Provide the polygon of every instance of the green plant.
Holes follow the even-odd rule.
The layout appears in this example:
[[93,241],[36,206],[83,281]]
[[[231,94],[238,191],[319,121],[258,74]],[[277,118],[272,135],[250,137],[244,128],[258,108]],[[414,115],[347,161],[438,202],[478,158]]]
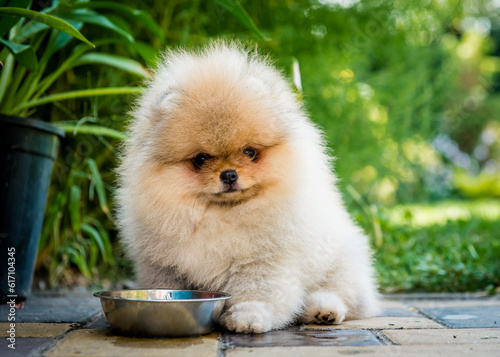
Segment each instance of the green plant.
[[[107,188],[102,178],[96,162],[92,159],[88,158],[78,165],[70,169],[62,189],[55,194],[48,209],[47,214],[40,241],[39,264],[46,264],[49,268],[49,284],[54,287],[68,272],[70,264],[74,264],[86,279],[90,280],[99,276],[99,270],[104,270],[115,265],[115,260],[111,240],[108,233],[109,227],[108,222],[113,222],[107,200]],[[103,221],[96,214],[96,208],[90,202],[95,202],[108,219]]]
[[[89,1],[53,1],[51,6],[34,13],[28,10],[30,2],[11,1],[9,5],[25,7],[0,9],[0,14],[18,14],[18,17],[3,16],[0,21],[10,19],[10,32],[3,38],[31,55],[30,61],[6,48],[1,53],[1,59],[6,65],[0,80],[4,89],[0,98],[0,107],[5,112],[18,115],[48,117],[68,133],[55,167],[39,248],[37,267],[40,275],[47,274],[49,286],[56,286],[63,282],[72,285],[77,279],[86,283],[121,275],[122,262],[111,213],[114,176],[112,170],[115,165],[114,147],[117,140],[126,139],[123,129],[130,98],[121,94],[141,93],[140,83],[151,75],[140,63],[153,66],[157,50],[165,50],[166,30],[160,27],[147,11],[135,9],[144,5],[140,1],[133,6],[119,2],[93,0]],[[233,0],[220,0],[211,2],[236,18],[244,26],[260,37],[264,37],[239,3]],[[52,16],[74,27],[75,38],[50,25],[44,15]],[[179,41],[169,41],[170,46],[182,43]],[[198,21],[194,15],[189,21]]]
[[[1,43],[5,46],[0,52],[0,60],[4,65],[0,75],[0,113],[22,116],[31,116],[36,113],[39,106],[49,103],[76,98],[86,98],[98,96],[140,93],[141,89],[137,87],[122,86],[109,88],[90,88],[60,92],[53,94],[49,94],[55,83],[68,71],[76,67],[86,65],[108,65],[127,72],[142,78],[148,78],[149,74],[139,62],[129,58],[99,51],[101,47],[109,43],[128,42],[144,49],[144,45],[135,44],[133,36],[117,26],[106,17],[92,10],[95,4],[87,1],[69,3],[54,1],[51,6],[38,12],[29,9],[31,1],[27,0],[10,1],[7,5],[14,5],[0,8]],[[80,31],[86,23],[104,27],[106,35],[91,43]],[[136,13],[124,5],[120,11],[130,14],[143,23],[152,31],[157,31],[157,27],[151,19],[142,13]],[[70,54],[55,68],[50,65],[62,52]],[[98,3],[105,6],[106,2]]]
[[[492,290],[500,285],[500,280],[497,273],[500,269],[498,232],[500,228],[500,203],[493,199],[470,201],[448,201],[432,204],[397,205],[380,209],[376,214],[370,214],[366,208],[354,210],[355,217],[371,236],[374,244],[375,265],[382,291],[388,293],[407,291],[448,292],[459,292]],[[377,244],[377,239],[372,230],[374,219],[380,227],[383,238],[382,244]]]
[[[70,23],[94,44],[96,48],[46,26],[16,43],[33,47],[38,66],[40,80],[12,54],[10,75],[0,76],[0,87],[17,99],[24,82],[38,80],[29,107],[20,108],[19,115],[48,115],[69,133],[55,168],[58,177],[52,183],[38,267],[49,272],[52,286],[68,280],[71,271],[82,272],[92,280],[119,271],[120,257],[113,223],[100,204],[88,158],[95,161],[102,179],[107,209],[112,212],[112,190],[116,140],[124,140],[123,125],[130,96],[92,95],[93,90],[111,93],[116,88],[136,87],[148,74],[138,62],[154,66],[156,52],[168,47],[200,45],[215,37],[257,41],[261,52],[270,52],[278,65],[285,69],[293,56],[300,62],[304,100],[312,119],[323,128],[337,158],[335,167],[350,208],[373,239],[377,267],[384,290],[466,291],[498,285],[498,221],[475,215],[422,226],[415,223],[421,206],[435,207],[432,215],[439,216],[446,208],[436,200],[491,196],[500,161],[498,114],[500,110],[498,95],[499,56],[500,22],[485,2],[444,0],[438,6],[425,0],[406,1],[370,0],[341,4],[312,0],[245,2],[230,0],[180,0],[74,1],[57,1],[39,12],[56,16]],[[443,132],[473,161],[476,146],[489,154],[477,162],[489,169],[477,178],[474,172],[454,176],[456,148],[452,144],[449,159],[436,149],[432,140]],[[72,185],[80,190],[79,221],[92,225],[97,221],[103,225],[102,242],[108,239],[115,249],[114,259],[105,261],[95,239],[79,225],[73,226],[75,205],[71,204]],[[2,15],[0,29],[6,29],[4,19],[14,19],[13,32],[1,34],[2,39],[12,41],[21,29],[36,31],[35,21]],[[69,41],[43,62],[44,49],[56,35]],[[25,0],[0,1],[0,6],[21,6]],[[9,49],[0,49],[1,60],[7,68]],[[450,207],[468,206],[475,203],[452,201]],[[418,202],[416,206],[402,209],[401,202]],[[78,150],[86,142],[91,143],[92,150]],[[97,271],[91,268],[97,247]],[[9,104],[1,95],[0,106]],[[18,100],[10,107],[26,103]],[[52,240],[59,236],[59,245]],[[127,59],[136,61],[133,67]]]
[[[92,117],[75,112],[63,104],[97,102],[97,98],[108,98],[120,95],[141,93],[141,87],[130,86],[130,77],[141,80],[149,78],[150,74],[134,57],[148,57],[153,51],[148,45],[135,40],[131,33],[116,25],[120,20],[119,15],[132,18],[153,33],[163,39],[156,23],[145,13],[124,5],[117,8],[116,4],[111,2],[84,1],[66,2],[53,1],[50,7],[36,11],[30,9],[31,1],[19,0],[7,2],[0,1],[0,14],[0,42],[4,45],[0,51],[0,60],[4,65],[0,75],[0,113],[21,116],[36,116],[55,123],[73,136],[79,132],[96,136],[96,143],[106,142],[104,137],[124,139],[126,135],[100,120],[97,112]],[[74,267],[89,281],[100,276],[99,271],[104,272],[116,267],[110,234],[113,230],[113,222],[107,199],[113,188],[105,184],[94,158],[77,159],[66,157],[56,162],[56,180],[53,180],[39,246],[38,267],[44,267],[48,273],[50,285],[55,286],[63,279],[70,282],[70,267]],[[114,75],[121,73],[127,74],[120,82],[93,83],[88,81],[69,83],[67,79],[77,70],[108,67]],[[62,152],[70,150],[72,145],[78,146],[82,143],[69,137],[63,144]],[[99,36],[82,35],[89,27],[100,27]],[[115,11],[114,16],[99,14],[93,8]],[[119,46],[125,48],[124,56],[113,53]]]

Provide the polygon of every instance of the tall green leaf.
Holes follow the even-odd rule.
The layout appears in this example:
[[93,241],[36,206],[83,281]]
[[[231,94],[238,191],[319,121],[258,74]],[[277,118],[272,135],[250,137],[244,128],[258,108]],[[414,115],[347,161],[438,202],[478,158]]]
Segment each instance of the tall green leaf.
[[0,42],[12,53],[17,61],[18,62],[27,68],[31,70],[35,70],[37,66],[37,60],[35,52],[31,46],[13,42],[5,40],[0,37]]
[[47,24],[41,23],[34,21],[29,21],[14,35],[16,36],[12,39],[14,42],[21,43],[25,41],[25,40],[46,29],[50,27]]
[[153,49],[153,47],[148,44],[145,43],[140,41],[136,41],[135,43],[131,44],[131,45],[138,53],[146,63],[147,65],[152,66],[155,62],[156,57],[159,53]]
[[89,50],[88,46],[82,44],[75,47],[73,51],[62,63],[58,68],[51,73],[45,76],[45,78],[41,81],[37,87],[37,92],[33,95],[32,99],[36,99],[46,91],[52,84],[55,81],[67,70],[72,67],[75,60],[79,58],[83,54]]
[[94,182],[98,197],[99,201],[100,208],[107,214],[111,214],[107,205],[107,201],[104,183],[95,160],[89,158],[87,161],[89,168],[91,172],[92,181]]
[[112,245],[111,240],[106,230],[103,226],[99,220],[93,220],[93,222],[92,222],[94,226],[98,231],[104,243],[106,251],[107,259],[110,262],[114,262],[114,258]]
[[138,62],[129,58],[124,57],[110,54],[102,53],[86,53],[79,58],[72,64],[75,66],[90,64],[101,64],[111,66],[143,78],[150,79],[152,75]]
[[78,231],[80,227],[81,220],[80,215],[80,206],[81,190],[78,186],[72,185],[70,191],[69,210],[72,226],[74,231]]
[[242,24],[252,31],[264,40],[269,40],[260,30],[255,24],[251,17],[250,17],[246,11],[242,6],[238,0],[212,0],[214,3],[230,13],[233,16]]
[[13,114],[20,112],[24,109],[49,103],[56,101],[72,99],[79,98],[86,98],[94,96],[105,96],[109,95],[130,94],[139,94],[143,92],[143,88],[135,87],[111,87],[109,88],[100,88],[81,90],[72,91],[55,94],[42,97],[41,98],[26,102],[17,106],[17,107],[12,110]]
[[61,123],[53,123],[60,127],[66,132],[75,135],[79,134],[83,134],[98,135],[112,138],[122,140],[128,139],[127,135],[114,129],[103,126],[97,125],[84,125]]
[[94,1],[90,2],[84,1],[80,1],[74,4],[73,4],[72,8],[86,8],[103,9],[112,10],[115,12],[123,14],[127,17],[132,18],[135,22],[139,21],[157,37],[161,39],[163,43],[165,39],[165,35],[160,27],[149,13],[149,12],[142,10],[134,9],[122,3],[118,3],[109,1]]
[[86,233],[95,241],[98,246],[101,253],[102,258],[107,262],[108,260],[108,256],[104,242],[98,231],[88,223],[84,223],[81,227],[82,231]]
[[0,15],[8,15],[12,16],[25,17],[33,20],[39,22],[49,25],[51,27],[61,31],[70,35],[88,44],[93,47],[95,47],[94,44],[89,41],[77,30],[73,26],[67,22],[57,17],[51,15],[39,13],[39,12],[31,10],[18,8],[12,8],[2,7],[0,10]]
[[[10,30],[16,23],[19,19],[9,16],[4,17],[0,17],[0,38],[7,34]],[[3,1],[0,5],[2,7],[8,7],[27,8],[29,7],[31,0],[10,0],[6,5],[6,1]]]
[[2,101],[4,97],[7,93],[7,86],[10,84],[11,80],[11,76],[14,66],[14,57],[11,53],[10,55],[6,49],[7,56],[3,64],[3,68],[0,72],[0,109],[1,107]]
[[69,21],[81,22],[103,27],[113,31],[119,34],[127,39],[128,41],[133,42],[135,41],[133,36],[129,33],[120,28],[114,24],[105,16],[88,9],[78,9],[69,13],[65,13],[59,16]]

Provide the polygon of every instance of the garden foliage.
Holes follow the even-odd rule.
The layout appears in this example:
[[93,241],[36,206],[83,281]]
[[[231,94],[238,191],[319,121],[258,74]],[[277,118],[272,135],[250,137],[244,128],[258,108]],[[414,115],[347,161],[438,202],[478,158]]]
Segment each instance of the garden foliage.
[[[499,285],[500,257],[498,233],[500,185],[500,85],[500,9],[498,2],[486,0],[394,0],[285,0],[251,1],[221,0],[163,1],[159,0],[83,1],[26,2],[25,7],[61,18],[76,27],[95,48],[64,33],[38,25],[28,35],[30,19],[17,19],[14,32],[1,34],[3,40],[31,47],[33,52],[14,66],[13,57],[5,48],[0,51],[3,67],[0,88],[10,100],[0,100],[2,109],[59,123],[69,133],[56,164],[39,252],[38,273],[46,273],[50,284],[114,280],[127,274],[127,261],[121,256],[113,220],[113,170],[134,96],[151,73],[160,50],[175,46],[197,47],[216,37],[239,40],[271,56],[292,82],[311,117],[325,132],[325,138],[336,159],[334,165],[350,210],[371,236],[382,287],[385,291],[419,290],[434,291],[458,291],[492,289]],[[7,83],[4,77],[5,69],[13,73]],[[1,6],[19,6],[5,0]]]

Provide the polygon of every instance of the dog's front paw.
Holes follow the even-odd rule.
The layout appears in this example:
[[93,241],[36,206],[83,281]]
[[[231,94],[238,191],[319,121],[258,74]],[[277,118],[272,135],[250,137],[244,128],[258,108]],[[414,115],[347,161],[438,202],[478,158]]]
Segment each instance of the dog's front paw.
[[340,297],[336,294],[332,292],[322,291],[317,291],[309,296],[305,309],[300,319],[300,322],[305,323],[330,324],[341,324],[345,318],[347,311],[347,307]]
[[272,313],[269,307],[266,303],[257,301],[249,301],[247,302],[242,302],[234,305],[220,317],[219,322],[227,328],[228,330],[240,333],[261,333],[266,332],[272,329]]

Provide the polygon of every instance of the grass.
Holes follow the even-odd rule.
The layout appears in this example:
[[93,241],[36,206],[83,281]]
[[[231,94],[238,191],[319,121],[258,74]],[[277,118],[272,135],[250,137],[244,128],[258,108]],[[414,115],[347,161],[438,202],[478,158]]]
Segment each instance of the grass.
[[[355,216],[367,231],[372,233],[375,249],[375,264],[382,292],[414,291],[437,292],[494,291],[500,284],[500,200],[489,200],[461,201],[449,201],[432,204],[399,205],[380,209],[375,218],[359,212]],[[382,239],[376,244],[374,229],[377,225],[382,233]]]

